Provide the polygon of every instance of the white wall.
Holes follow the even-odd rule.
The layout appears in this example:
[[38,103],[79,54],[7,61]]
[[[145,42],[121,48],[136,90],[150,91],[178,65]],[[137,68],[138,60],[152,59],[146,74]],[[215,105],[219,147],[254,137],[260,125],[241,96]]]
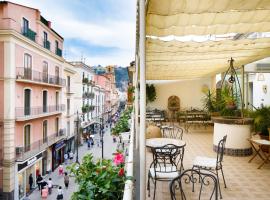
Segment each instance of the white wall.
[[164,83],[165,82],[160,83],[156,83],[154,84],[156,89],[157,97],[155,101],[147,105],[148,108],[150,108],[167,109],[168,98],[173,95],[179,96],[180,100],[180,109],[198,108],[202,109],[202,100],[201,100],[204,95],[202,91],[202,86],[207,85],[210,89],[211,85],[211,78],[203,78],[205,79],[201,79],[186,81],[179,81]]
[[[261,105],[261,104],[270,106],[270,74],[268,73],[264,73],[264,75],[265,81],[257,81],[257,77],[258,75],[257,73],[253,82],[253,105],[256,107],[260,107]],[[263,88],[264,84],[267,88],[267,92],[265,93],[263,92]]]

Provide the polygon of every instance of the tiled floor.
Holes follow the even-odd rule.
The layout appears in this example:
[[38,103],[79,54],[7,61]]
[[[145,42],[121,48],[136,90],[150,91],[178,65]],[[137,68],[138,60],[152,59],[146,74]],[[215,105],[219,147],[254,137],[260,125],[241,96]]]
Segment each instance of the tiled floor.
[[[270,164],[265,164],[261,169],[257,169],[257,168],[261,162],[260,158],[256,157],[252,162],[253,163],[248,163],[248,160],[252,157],[239,157],[225,156],[223,164],[227,188],[224,188],[223,182],[221,178],[221,187],[223,198],[225,200],[270,200]],[[184,163],[184,168],[187,169],[192,167],[192,162],[195,157],[200,155],[205,156],[209,156],[216,157],[216,153],[212,149],[212,145],[213,131],[211,127],[206,129],[202,128],[193,129],[183,135],[183,139],[187,144],[185,148]],[[165,200],[170,199],[169,186],[169,182],[157,182],[157,189],[156,200]],[[147,166],[148,168],[152,160],[151,154],[147,151]],[[151,182],[151,197],[146,199],[153,199],[153,185]],[[187,197],[187,199],[192,199],[194,198]]]

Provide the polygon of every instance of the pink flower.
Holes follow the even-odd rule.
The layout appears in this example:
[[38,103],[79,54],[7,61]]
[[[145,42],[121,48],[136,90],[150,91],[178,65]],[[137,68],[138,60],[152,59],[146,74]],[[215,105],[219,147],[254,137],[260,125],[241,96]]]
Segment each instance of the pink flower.
[[124,163],[124,158],[123,154],[119,153],[116,153],[116,154],[113,161],[115,165],[118,165]]
[[120,168],[120,169],[118,173],[119,176],[123,176],[124,174],[124,168]]

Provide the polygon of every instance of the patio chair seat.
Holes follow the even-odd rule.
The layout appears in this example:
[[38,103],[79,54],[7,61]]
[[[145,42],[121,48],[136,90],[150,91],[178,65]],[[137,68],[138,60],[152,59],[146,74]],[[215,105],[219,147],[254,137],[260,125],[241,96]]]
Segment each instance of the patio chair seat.
[[216,164],[217,162],[216,158],[212,158],[200,156],[199,156],[195,157],[195,158],[193,162],[193,166],[210,168],[216,168]]
[[[164,167],[158,168],[158,172],[159,171],[158,173],[156,169],[156,178],[161,179],[173,179],[178,176],[179,176],[180,172],[176,170],[176,167],[174,166],[172,167]],[[150,173],[152,177],[155,177],[155,170],[154,168],[150,168]]]

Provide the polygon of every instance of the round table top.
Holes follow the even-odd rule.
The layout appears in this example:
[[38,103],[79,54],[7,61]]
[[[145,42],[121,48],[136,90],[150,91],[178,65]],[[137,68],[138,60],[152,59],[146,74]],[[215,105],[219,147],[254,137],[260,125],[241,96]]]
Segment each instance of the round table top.
[[182,140],[170,138],[153,138],[149,139],[146,139],[146,146],[149,147],[161,147],[168,144],[173,144],[180,147],[186,145],[186,142]]

